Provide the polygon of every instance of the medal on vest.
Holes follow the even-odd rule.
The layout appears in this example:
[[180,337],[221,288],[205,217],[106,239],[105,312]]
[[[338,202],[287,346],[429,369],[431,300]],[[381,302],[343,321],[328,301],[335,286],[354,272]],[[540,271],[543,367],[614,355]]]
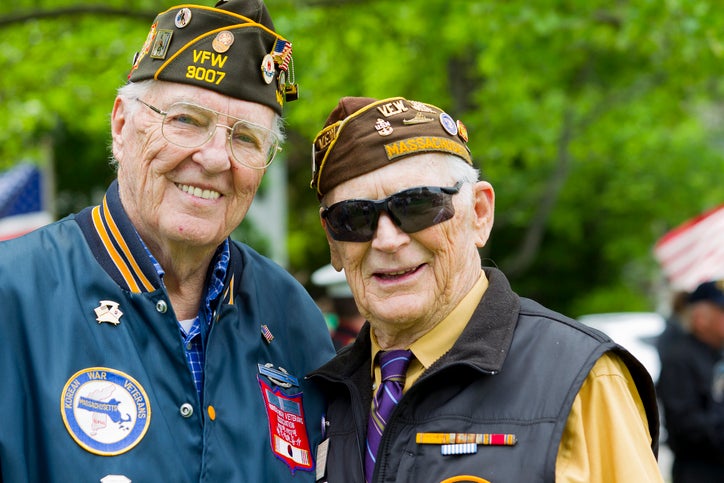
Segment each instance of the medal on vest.
[[441,454],[445,456],[452,455],[473,454],[477,453],[478,445],[489,446],[514,446],[517,442],[516,434],[482,433],[417,433],[416,438],[417,444],[432,444],[441,445]]

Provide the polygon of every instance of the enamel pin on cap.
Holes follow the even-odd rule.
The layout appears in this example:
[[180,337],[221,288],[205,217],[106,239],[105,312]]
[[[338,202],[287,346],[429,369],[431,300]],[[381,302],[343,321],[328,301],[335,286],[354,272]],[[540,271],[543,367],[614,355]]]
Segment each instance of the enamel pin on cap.
[[185,7],[180,9],[177,14],[174,20],[175,26],[180,29],[187,26],[191,20],[192,14],[191,10]]
[[261,69],[264,81],[266,84],[270,84],[274,79],[275,73],[276,71],[273,56],[267,53],[262,60]]
[[224,53],[228,51],[231,46],[234,42],[235,38],[233,34],[227,30],[223,30],[217,34],[212,43],[212,47],[216,52],[220,53]]

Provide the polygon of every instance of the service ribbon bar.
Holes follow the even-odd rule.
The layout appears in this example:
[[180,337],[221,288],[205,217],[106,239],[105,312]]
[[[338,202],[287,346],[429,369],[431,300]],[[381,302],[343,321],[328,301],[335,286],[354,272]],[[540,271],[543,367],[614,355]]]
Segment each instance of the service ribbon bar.
[[505,446],[511,446],[517,443],[516,434],[492,433],[417,433],[415,441],[419,444],[437,444],[441,445],[454,444],[467,444],[472,443],[482,445]]

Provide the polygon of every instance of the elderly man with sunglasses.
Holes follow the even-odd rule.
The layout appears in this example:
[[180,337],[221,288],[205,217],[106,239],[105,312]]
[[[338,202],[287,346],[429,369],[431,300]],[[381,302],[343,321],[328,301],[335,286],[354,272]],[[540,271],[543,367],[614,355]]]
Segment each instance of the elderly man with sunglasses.
[[478,249],[486,244],[493,224],[494,192],[490,182],[480,181],[467,146],[467,132],[463,124],[435,106],[398,97],[384,100],[351,97],[341,99],[314,142],[312,185],[321,203],[320,215],[329,243],[333,267],[343,269],[360,311],[368,320],[354,344],[340,350],[334,359],[309,376],[327,394],[328,406],[317,474],[331,483],[426,482],[504,483],[539,482],[635,483],[662,481],[656,460],[659,421],[652,381],[639,361],[604,335],[515,294],[501,271],[482,267]]
[[5,386],[0,406],[0,481],[13,482],[315,482],[314,455],[321,438],[322,398],[303,377],[333,356],[333,346],[322,314],[303,287],[278,265],[229,236],[243,219],[282,140],[279,121],[284,102],[296,98],[290,42],[276,32],[262,0],[228,0],[213,7],[184,4],[159,13],[130,71],[129,82],[119,90],[111,115],[112,151],[118,174],[101,203],[26,236],[0,244],[0,370]]

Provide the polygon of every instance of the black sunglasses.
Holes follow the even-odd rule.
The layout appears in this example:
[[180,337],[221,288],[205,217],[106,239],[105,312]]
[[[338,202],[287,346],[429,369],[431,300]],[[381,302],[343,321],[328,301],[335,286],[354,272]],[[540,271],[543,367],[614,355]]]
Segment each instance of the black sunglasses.
[[326,222],[326,228],[332,238],[339,241],[364,242],[371,241],[376,230],[380,213],[384,211],[399,228],[406,233],[414,233],[452,218],[455,213],[451,197],[460,191],[463,181],[458,181],[454,187],[416,187],[401,191],[381,200],[352,199],[336,203],[325,209],[321,215]]

